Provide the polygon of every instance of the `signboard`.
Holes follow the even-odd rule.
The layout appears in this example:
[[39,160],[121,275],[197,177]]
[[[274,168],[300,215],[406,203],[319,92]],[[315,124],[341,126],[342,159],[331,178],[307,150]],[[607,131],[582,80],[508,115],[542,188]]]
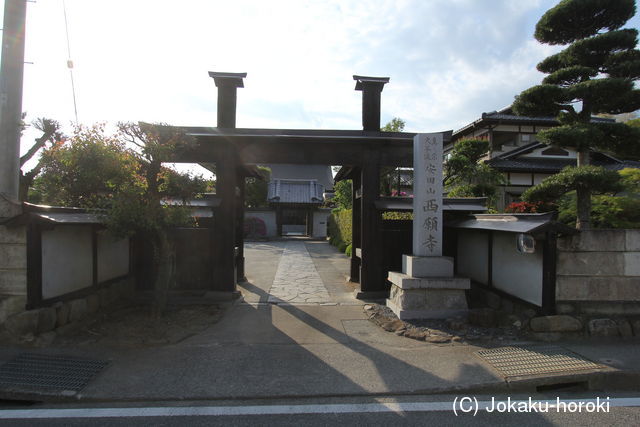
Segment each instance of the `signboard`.
[[413,256],[442,256],[443,205],[443,183],[442,179],[443,149],[443,133],[430,133],[428,134],[418,134],[414,137],[413,144],[414,183],[413,214]]

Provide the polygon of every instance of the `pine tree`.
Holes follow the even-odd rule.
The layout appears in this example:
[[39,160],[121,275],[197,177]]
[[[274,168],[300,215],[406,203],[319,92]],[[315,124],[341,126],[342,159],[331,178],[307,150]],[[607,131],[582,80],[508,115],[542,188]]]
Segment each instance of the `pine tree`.
[[[640,147],[637,130],[622,123],[593,122],[592,116],[596,114],[617,114],[635,111],[640,108],[640,90],[634,88],[634,83],[640,76],[640,52],[636,49],[638,33],[637,29],[620,29],[636,13],[635,0],[564,0],[545,13],[536,25],[535,38],[542,43],[554,45],[568,45],[564,50],[546,58],[537,65],[537,69],[547,75],[541,84],[526,90],[516,97],[513,107],[517,114],[532,116],[555,116],[561,125],[541,132],[537,138],[542,142],[555,146],[575,148],[578,153],[577,168],[589,166],[589,151],[596,150],[634,157],[640,154]],[[592,166],[581,172],[566,169],[561,172],[565,177],[560,179],[567,191],[575,190],[577,194],[577,228],[590,229],[591,189],[587,183],[594,181],[585,178],[584,174],[603,174]],[[523,198],[541,198],[541,190],[524,193]],[[609,191],[614,191],[619,187],[613,180]],[[548,183],[547,188],[556,187]],[[597,191],[607,191],[604,187]]]

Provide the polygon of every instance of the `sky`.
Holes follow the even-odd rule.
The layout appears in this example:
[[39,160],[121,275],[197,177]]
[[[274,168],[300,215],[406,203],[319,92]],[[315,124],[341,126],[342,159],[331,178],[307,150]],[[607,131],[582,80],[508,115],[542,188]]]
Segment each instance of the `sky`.
[[[539,83],[544,76],[535,69],[536,63],[562,47],[542,45],[532,37],[536,21],[558,0],[262,0],[65,0],[79,123],[87,125],[97,122],[142,121],[194,126],[215,126],[217,90],[207,71],[248,72],[244,87],[238,90],[237,126],[247,128],[361,129],[361,93],[354,91],[353,75],[386,76],[391,79],[382,92],[382,125],[396,116],[406,121],[406,132],[432,132],[457,129],[480,117],[481,113],[506,107],[520,91]],[[28,3],[23,106],[28,122],[40,116],[58,120],[69,133],[75,121],[62,0],[39,0]],[[24,153],[31,144],[35,133],[26,131],[21,145]],[[636,15],[626,26],[639,28],[640,20]]]

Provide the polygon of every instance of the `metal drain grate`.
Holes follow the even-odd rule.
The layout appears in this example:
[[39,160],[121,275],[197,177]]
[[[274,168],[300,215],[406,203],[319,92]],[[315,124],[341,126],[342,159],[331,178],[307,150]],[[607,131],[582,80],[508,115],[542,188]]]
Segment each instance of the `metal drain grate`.
[[0,389],[32,391],[54,391],[77,392],[83,388],[102,370],[108,365],[108,361],[85,359],[63,356],[54,356],[24,353],[0,366]]
[[556,346],[513,346],[487,350],[481,350],[476,353],[486,361],[501,374],[506,377],[536,375],[556,373],[578,370],[603,369],[603,366],[590,361],[566,349]]

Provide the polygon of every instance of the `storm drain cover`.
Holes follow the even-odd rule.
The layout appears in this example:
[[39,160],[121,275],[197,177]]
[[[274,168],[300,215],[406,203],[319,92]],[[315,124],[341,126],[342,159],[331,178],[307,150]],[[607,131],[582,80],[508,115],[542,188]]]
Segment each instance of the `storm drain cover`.
[[63,356],[53,356],[28,353],[24,353],[0,366],[0,389],[39,392],[77,392],[87,385],[89,381],[108,365],[108,361],[94,360]]
[[506,377],[535,375],[557,373],[576,370],[603,369],[603,366],[590,361],[564,348],[548,345],[550,346],[512,346],[478,351],[477,354],[486,361],[501,374]]

